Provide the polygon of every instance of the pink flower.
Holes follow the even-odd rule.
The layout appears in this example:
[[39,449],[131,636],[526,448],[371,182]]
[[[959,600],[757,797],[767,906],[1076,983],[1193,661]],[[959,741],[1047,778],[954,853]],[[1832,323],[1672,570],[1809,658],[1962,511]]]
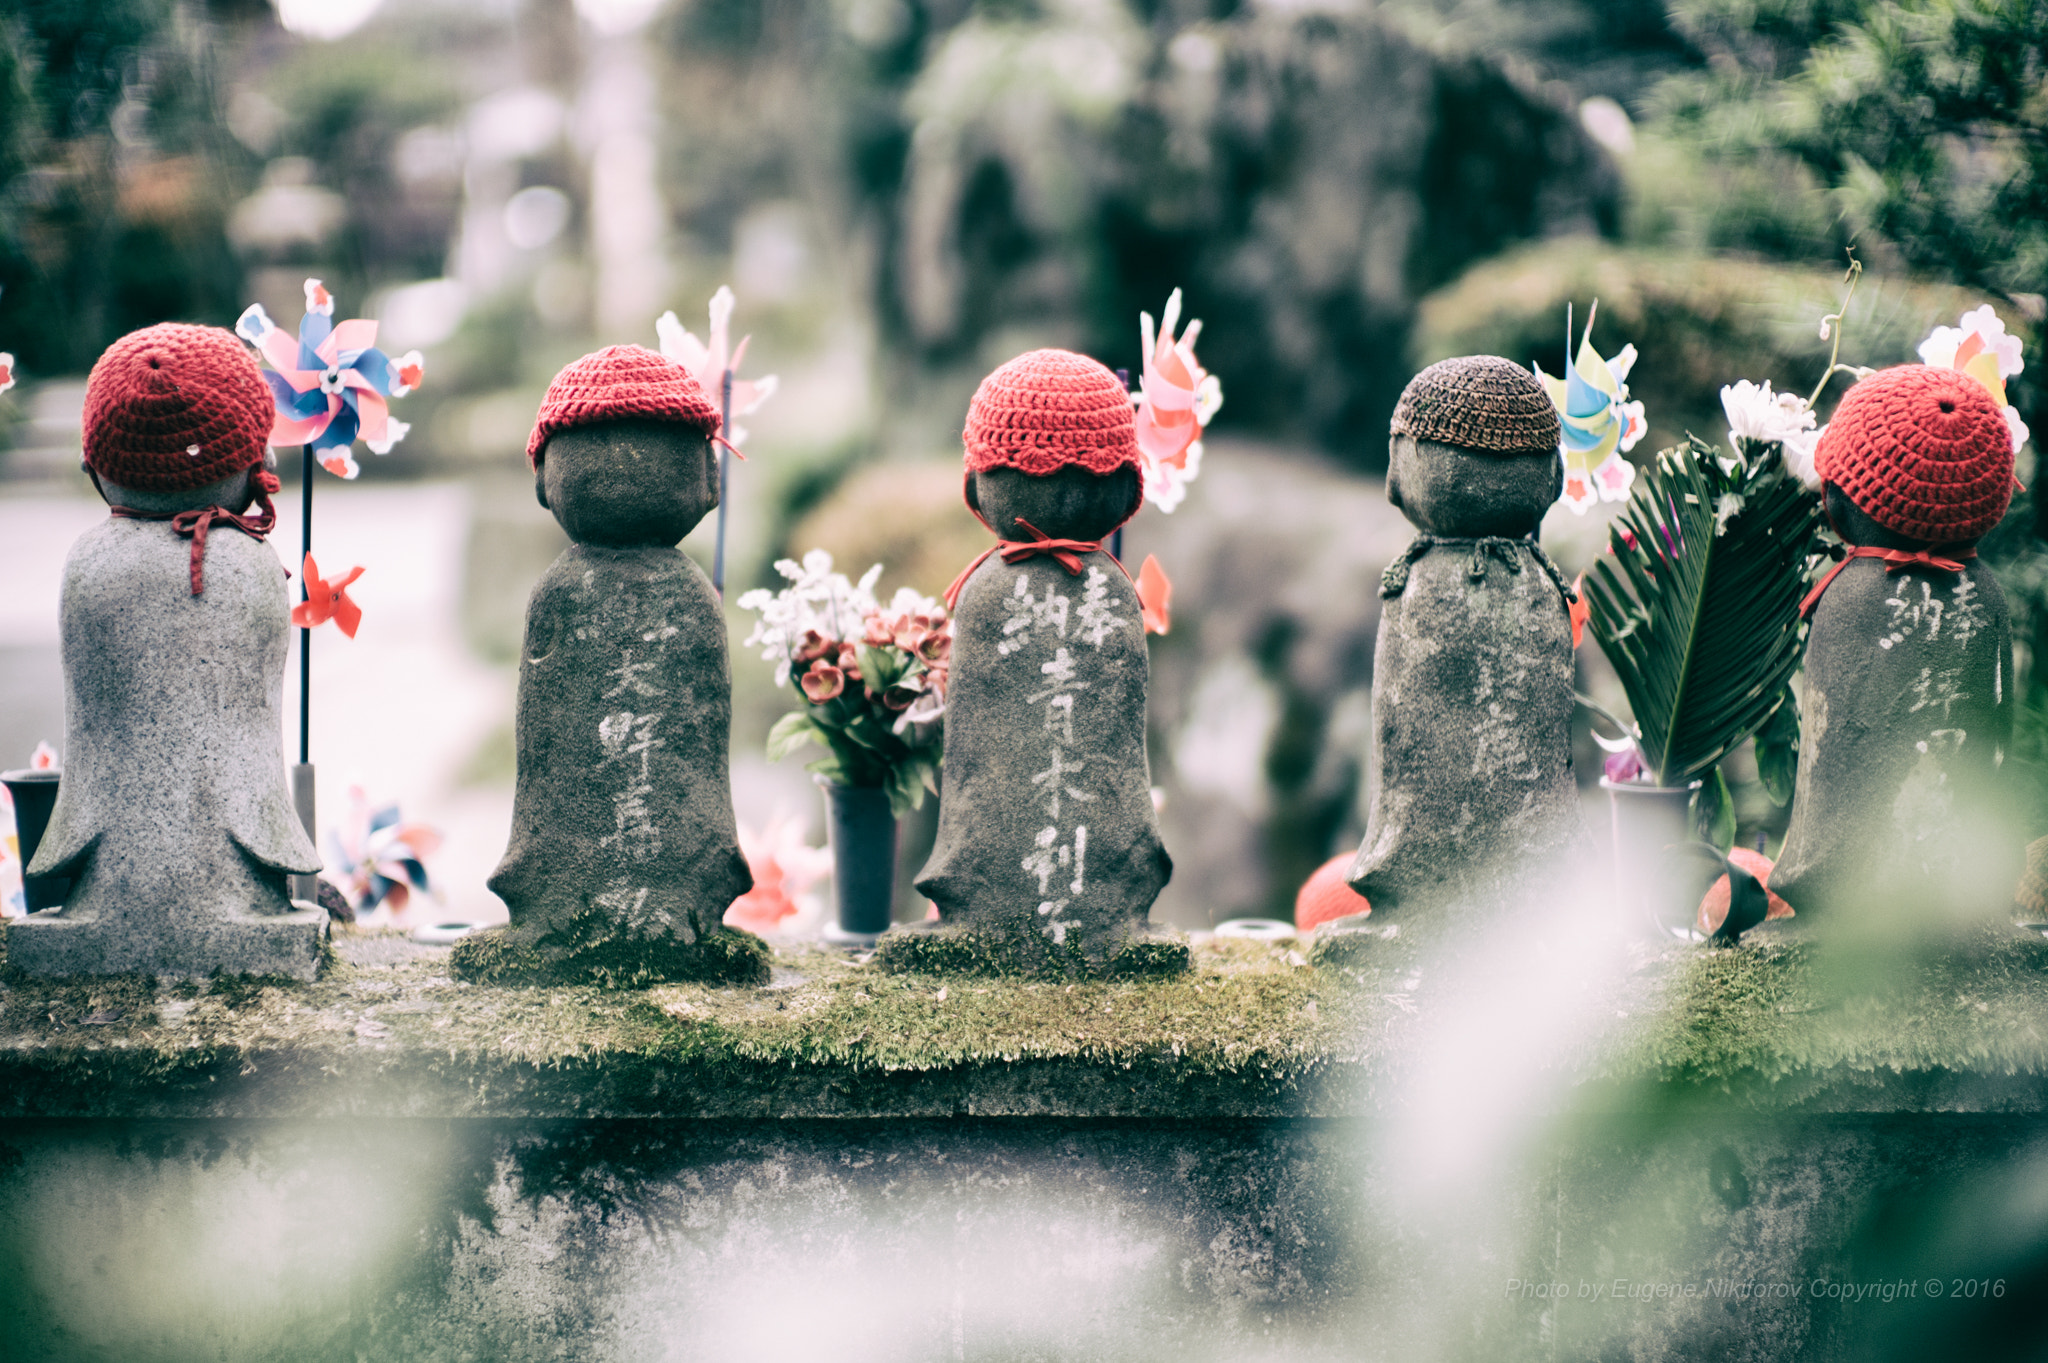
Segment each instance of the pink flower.
[[10,352],[0,352],[0,393],[4,393],[16,385],[16,379],[14,371],[15,359]]
[[822,704],[842,695],[848,678],[843,670],[820,659],[814,663],[801,679],[801,686],[808,700],[815,704]]
[[808,664],[835,652],[839,646],[838,642],[827,638],[814,628],[806,630],[794,654],[793,661],[800,664]]
[[[751,336],[744,338],[728,357],[729,323],[736,301],[729,287],[722,285],[709,302],[708,344],[684,328],[673,310],[664,313],[655,323],[661,354],[689,369],[714,405],[721,404],[725,375],[732,372],[731,416],[735,418],[755,412],[776,390],[779,380],[773,375],[755,381],[737,377]],[[744,443],[747,432],[736,424],[724,435],[736,447]]]
[[758,833],[743,823],[738,826],[738,840],[754,881],[753,889],[733,902],[724,915],[724,924],[763,934],[785,927],[785,920],[821,909],[808,890],[830,872],[832,860],[829,850],[807,845],[802,821],[776,819]]

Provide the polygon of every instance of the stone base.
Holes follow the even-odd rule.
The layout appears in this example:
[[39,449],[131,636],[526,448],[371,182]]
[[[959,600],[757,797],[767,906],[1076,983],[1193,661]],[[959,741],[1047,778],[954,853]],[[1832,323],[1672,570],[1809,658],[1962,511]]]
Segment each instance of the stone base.
[[1186,973],[1191,960],[1186,940],[1162,935],[1135,934],[1103,963],[1092,964],[1076,948],[1055,946],[1040,936],[1021,941],[1007,935],[953,926],[915,925],[890,929],[879,941],[874,962],[887,972],[1074,979],[1093,978],[1165,978]]
[[617,988],[640,988],[660,982],[765,985],[771,976],[767,943],[750,933],[723,927],[692,946],[621,939],[587,943],[571,948],[541,944],[516,927],[503,927],[466,935],[455,944],[450,963],[453,977],[470,982],[522,985],[595,985]]
[[137,974],[168,980],[206,978],[219,975],[249,975],[308,981],[318,977],[327,957],[328,915],[321,909],[303,909],[280,915],[251,915],[188,925],[175,936],[136,933],[133,925],[38,914],[8,923],[5,934],[5,972],[14,977],[51,978]]

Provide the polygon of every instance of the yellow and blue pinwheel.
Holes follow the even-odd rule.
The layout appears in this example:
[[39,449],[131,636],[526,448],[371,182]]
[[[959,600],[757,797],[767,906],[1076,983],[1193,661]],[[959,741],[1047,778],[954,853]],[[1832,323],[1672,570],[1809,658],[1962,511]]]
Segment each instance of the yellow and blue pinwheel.
[[1565,469],[1562,499],[1575,513],[1583,514],[1598,501],[1624,501],[1629,496],[1637,471],[1622,455],[1633,447],[1648,429],[1642,402],[1630,400],[1625,380],[1638,354],[1631,343],[1606,360],[1591,346],[1590,336],[1598,301],[1594,301],[1575,362],[1571,355],[1572,314],[1568,303],[1564,377],[1558,379],[1531,365],[1560,414],[1562,426],[1560,453]]

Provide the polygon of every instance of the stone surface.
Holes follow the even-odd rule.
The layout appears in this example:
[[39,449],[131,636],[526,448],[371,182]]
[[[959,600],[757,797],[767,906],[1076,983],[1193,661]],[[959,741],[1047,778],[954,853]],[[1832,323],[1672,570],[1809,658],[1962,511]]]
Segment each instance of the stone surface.
[[[939,930],[984,934],[1014,953],[1014,968],[1029,970],[1102,969],[1144,933],[1150,907],[1172,872],[1158,833],[1146,749],[1147,646],[1135,588],[1106,552],[1080,554],[1078,574],[1045,554],[1010,564],[993,555],[970,577],[957,602],[946,723],[946,752],[937,839],[916,887],[940,908]],[[1052,538],[1098,540],[1127,515],[1136,496],[1135,469],[1100,477],[1072,467],[1041,479],[1003,468],[970,476],[971,494],[985,519],[1007,537],[1029,538],[1015,523],[1019,516]]]
[[[2017,811],[1998,769],[2014,724],[2009,610],[1992,571],[1974,558],[1962,574],[1913,569],[1892,573],[1881,560],[1852,559],[1833,580],[1811,614],[1801,701],[1801,746],[1791,821],[1770,885],[1802,915],[1818,911],[1928,919],[1978,914],[2008,902],[2023,867],[2024,833],[2011,824]],[[1916,549],[1922,546],[1879,526],[1831,487],[1828,514],[1851,543]]]
[[[230,527],[214,526],[205,545],[203,595],[189,592],[190,543],[165,522],[110,519],[81,536],[67,560],[61,606],[66,686],[64,772],[58,803],[31,870],[74,880],[65,905],[21,921],[10,934],[9,969],[35,977],[139,972],[174,979],[222,972],[312,978],[321,960],[326,914],[290,908],[285,876],[316,871],[322,865],[290,805],[282,759],[282,682],[290,629],[286,582],[274,550]],[[105,494],[116,504],[166,511],[209,505],[246,506],[249,473],[190,492],[154,495],[108,486]]]
[[1531,877],[1586,841],[1570,751],[1575,660],[1565,602],[1532,537],[1562,481],[1555,453],[1500,456],[1397,436],[1391,441],[1388,498],[1426,534],[1447,541],[1412,547],[1390,572],[1387,589],[1395,589],[1403,562],[1406,580],[1383,605],[1374,660],[1373,761],[1379,777],[1351,884],[1372,903],[1375,926],[1387,915],[1451,905],[1483,911],[1527,890]]
[[766,956],[754,939],[721,927],[725,909],[753,884],[736,839],[728,763],[731,698],[724,621],[708,579],[675,545],[716,503],[715,465],[707,438],[681,424],[633,420],[570,428],[550,439],[537,474],[537,495],[577,541],[544,574],[529,603],[517,703],[517,786],[510,844],[489,885],[511,910],[511,925],[467,938],[456,951],[456,969],[474,978],[594,979],[620,983],[689,978],[766,979]]

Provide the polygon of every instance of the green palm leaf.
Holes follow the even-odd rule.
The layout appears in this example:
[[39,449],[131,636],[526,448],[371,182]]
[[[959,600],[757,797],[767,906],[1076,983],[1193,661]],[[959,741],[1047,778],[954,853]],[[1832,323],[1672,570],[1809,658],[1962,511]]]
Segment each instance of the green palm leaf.
[[[1819,520],[1819,501],[1784,472],[1774,454],[1754,459],[1755,468],[1720,469],[1715,448],[1695,439],[1689,445],[1666,449],[1640,477],[1625,509],[1610,528],[1611,554],[1600,559],[1586,580],[1592,631],[1617,672],[1633,708],[1645,763],[1657,784],[1675,787],[1700,776],[1773,717],[1802,658],[1804,627],[1797,610]],[[1741,497],[1740,508],[1716,524],[1723,497]]]

